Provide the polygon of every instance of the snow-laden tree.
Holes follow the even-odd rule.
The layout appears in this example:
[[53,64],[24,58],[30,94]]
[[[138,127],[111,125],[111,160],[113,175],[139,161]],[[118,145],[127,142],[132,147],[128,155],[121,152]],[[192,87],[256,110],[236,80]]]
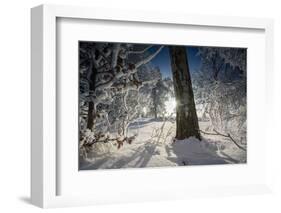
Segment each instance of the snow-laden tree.
[[[114,43],[79,42],[79,64],[80,86],[80,94],[79,98],[80,104],[80,147],[92,147],[93,144],[100,143],[114,142],[120,147],[125,142],[129,143],[134,139],[127,136],[127,129],[130,122],[136,117],[139,112],[139,102],[137,94],[144,85],[153,83],[153,81],[147,81],[139,78],[140,68],[154,58],[161,50],[163,46],[138,45]],[[112,138],[108,132],[116,130],[116,137]]]
[[214,78],[212,79],[216,81],[221,80],[232,80],[223,75],[229,74],[226,72],[230,71],[229,66],[233,69],[238,69],[236,70],[240,73],[236,73],[235,72],[236,76],[241,76],[246,77],[246,53],[247,53],[246,49],[240,48],[235,48],[215,47],[202,47],[198,49],[198,55],[201,56],[202,60],[202,68],[200,69],[204,69],[210,71],[210,76],[208,77]]
[[211,128],[224,132],[230,133],[242,140],[245,140],[246,134],[246,49],[238,48],[225,48],[203,47],[199,49],[198,54],[201,58],[202,63],[200,69],[193,72],[193,82],[196,104],[199,114],[199,118],[203,120],[210,120],[212,125]]
[[165,103],[168,99],[169,88],[165,85],[163,80],[161,79],[159,79],[153,88],[151,92],[152,104],[150,111],[153,112],[154,118],[158,118],[159,116],[162,117],[165,115]]

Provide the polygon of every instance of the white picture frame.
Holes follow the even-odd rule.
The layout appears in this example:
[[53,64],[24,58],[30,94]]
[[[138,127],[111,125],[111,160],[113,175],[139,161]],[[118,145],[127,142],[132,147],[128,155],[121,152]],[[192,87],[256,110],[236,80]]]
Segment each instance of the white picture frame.
[[[151,188],[152,192],[146,193],[137,189],[136,194],[129,186],[123,185],[125,189],[121,196],[117,192],[100,194],[101,195],[75,194],[58,194],[59,175],[61,168],[58,164],[59,155],[57,143],[58,136],[57,127],[57,108],[58,103],[57,89],[60,83],[57,78],[57,22],[59,18],[69,19],[109,21],[118,21],[119,26],[127,22],[159,25],[167,28],[175,26],[196,26],[215,29],[238,30],[256,30],[263,33],[264,49],[263,67],[260,75],[266,79],[260,78],[256,82],[263,81],[265,86],[259,90],[265,95],[260,101],[266,101],[269,109],[272,103],[270,91],[273,74],[273,21],[269,19],[246,18],[236,17],[223,17],[166,13],[156,13],[149,11],[126,11],[107,9],[66,6],[42,5],[31,9],[31,38],[32,44],[31,48],[32,64],[31,68],[32,76],[32,116],[31,120],[32,126],[31,159],[31,200],[33,204],[44,208],[55,207],[97,204],[101,203],[134,202],[148,200],[159,200],[218,195],[248,194],[270,192],[271,184],[271,172],[270,157],[267,150],[263,154],[264,165],[256,169],[257,174],[264,174],[261,178],[257,178],[251,185],[249,181],[242,180],[234,184],[225,183],[213,185],[201,185],[199,181],[192,183],[193,187],[188,186],[170,185],[164,190],[160,189],[162,182],[155,188]],[[107,175],[113,175],[117,178],[128,179],[140,174],[135,171],[123,170],[121,174],[113,171],[107,171],[103,174],[99,173],[100,180]],[[171,168],[149,170],[149,175],[157,177],[162,176],[166,180],[170,178],[175,180],[176,176],[170,175],[165,176]],[[267,129],[264,134],[265,140],[261,141],[263,147],[268,147],[270,139],[269,119],[265,115],[262,119]],[[187,175],[186,168],[176,169],[176,175]],[[242,171],[247,172],[247,167],[237,169],[238,173]],[[205,166],[201,169],[213,172],[209,167]],[[257,87],[257,83],[251,82],[251,88]],[[232,168],[228,167],[226,171],[231,172]],[[259,112],[266,113],[262,107]],[[68,190],[76,190],[74,186]],[[68,186],[76,184],[70,182]],[[204,174],[200,171],[197,175]],[[260,152],[253,148],[254,152]],[[94,172],[91,176],[95,176]],[[193,178],[196,179],[196,174]]]

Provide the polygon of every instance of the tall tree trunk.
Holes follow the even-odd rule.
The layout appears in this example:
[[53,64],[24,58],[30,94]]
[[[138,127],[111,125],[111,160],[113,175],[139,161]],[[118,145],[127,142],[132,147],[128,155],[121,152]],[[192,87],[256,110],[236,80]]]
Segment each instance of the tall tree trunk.
[[[93,131],[94,126],[95,114],[95,106],[93,101],[90,101],[88,104],[88,109],[87,124],[87,128]],[[89,89],[90,91],[94,91],[95,90],[96,82],[96,73],[97,73],[95,68],[94,67],[93,62],[91,62],[90,70],[91,69],[91,75],[89,77]]]
[[156,97],[157,99],[156,94],[156,88],[153,88],[152,91],[153,107],[153,110],[155,119],[157,119],[157,102]]
[[187,58],[186,47],[180,46],[170,46],[169,49],[170,54],[172,71],[173,75],[173,79],[175,94],[177,103],[176,112],[176,138],[180,140],[193,136],[201,140],[199,128],[197,115],[195,106],[194,97],[189,69]]
[[88,113],[87,124],[87,128],[91,130],[93,130],[94,124],[94,117],[95,119],[94,110],[94,104],[93,102],[89,102],[88,107]]

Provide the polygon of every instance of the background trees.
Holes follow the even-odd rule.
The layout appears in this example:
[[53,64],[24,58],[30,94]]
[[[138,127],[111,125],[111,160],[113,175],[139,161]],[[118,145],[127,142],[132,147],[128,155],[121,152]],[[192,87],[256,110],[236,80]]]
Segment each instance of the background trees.
[[246,142],[246,94],[247,90],[246,85],[246,49],[240,48],[232,48],[200,47],[198,50],[198,55],[201,59],[201,66],[195,71],[192,74],[193,85],[197,109],[200,121],[210,121],[211,125],[208,129],[215,129],[222,132],[229,133],[234,136],[240,141]]

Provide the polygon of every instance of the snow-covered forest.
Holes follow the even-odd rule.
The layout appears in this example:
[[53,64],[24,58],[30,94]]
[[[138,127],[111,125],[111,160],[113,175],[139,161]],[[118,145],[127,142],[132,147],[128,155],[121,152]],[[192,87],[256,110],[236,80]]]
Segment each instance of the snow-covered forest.
[[247,149],[246,102],[247,50],[240,48],[177,46],[138,44],[117,43],[81,42],[79,44],[79,166],[80,170],[175,166],[246,163],[247,155]]

